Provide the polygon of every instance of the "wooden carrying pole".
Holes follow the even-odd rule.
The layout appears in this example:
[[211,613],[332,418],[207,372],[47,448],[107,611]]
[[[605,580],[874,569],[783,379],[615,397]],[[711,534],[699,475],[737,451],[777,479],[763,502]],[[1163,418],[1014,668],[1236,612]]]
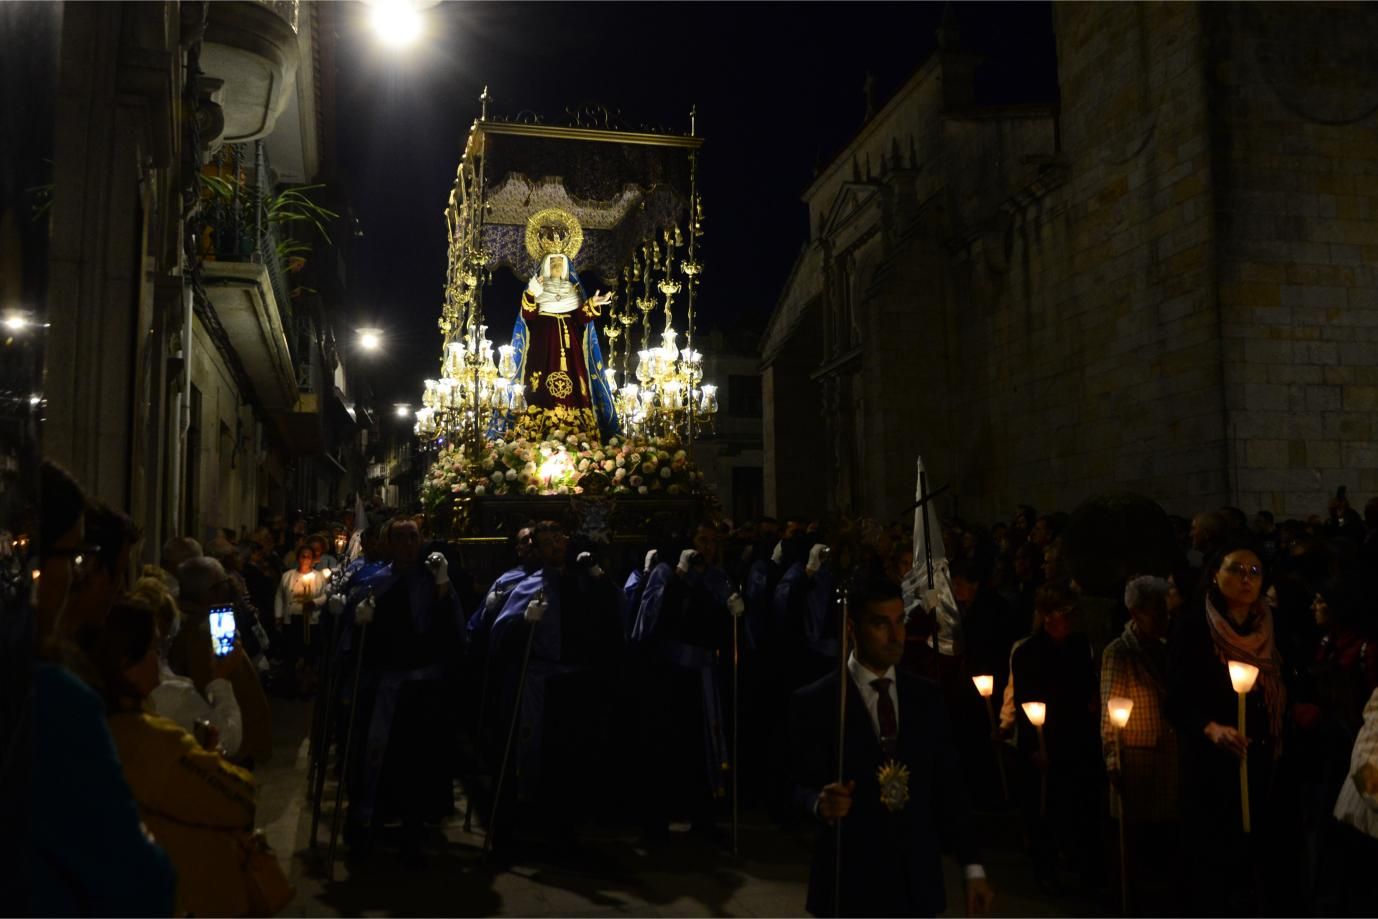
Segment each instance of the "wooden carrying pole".
[[[845,587],[840,591],[841,611],[839,627],[839,705],[837,747],[837,764],[836,781],[839,786],[844,783],[846,720],[849,675],[848,670],[848,656],[847,623],[849,611],[849,597]],[[841,917],[842,847],[843,833],[842,818],[835,822],[834,859],[834,915]]]

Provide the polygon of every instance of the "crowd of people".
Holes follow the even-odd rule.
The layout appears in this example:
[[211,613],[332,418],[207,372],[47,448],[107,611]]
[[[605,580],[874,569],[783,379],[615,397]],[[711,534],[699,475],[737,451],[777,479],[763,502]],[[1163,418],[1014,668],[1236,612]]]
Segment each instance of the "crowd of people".
[[[156,566],[139,566],[141,530],[127,515],[89,499],[59,467],[44,465],[33,596],[34,768],[29,876],[33,913],[264,914],[286,903],[255,830],[255,769],[272,755],[271,697],[314,699],[313,761],[339,775],[348,798],[343,837],[356,858],[395,836],[405,860],[423,863],[423,827],[454,816],[457,781],[499,862],[535,845],[570,852],[589,823],[633,824],[654,847],[678,824],[727,846],[738,808],[763,807],[783,826],[818,828],[807,906],[813,914],[922,915],[946,908],[939,852],[954,852],[963,866],[968,911],[992,904],[970,808],[1014,812],[1038,880],[1052,894],[1071,886],[1143,914],[1373,914],[1377,912],[1378,732],[1378,499],[1360,516],[1338,497],[1326,518],[1281,521],[1224,508],[1173,522],[1179,540],[1163,570],[1132,571],[1111,597],[1092,595],[1063,553],[1070,518],[1020,507],[1011,521],[984,528],[944,521],[932,585],[917,591],[910,534],[866,520],[699,520],[644,547],[597,543],[553,520],[531,521],[510,536],[500,565],[429,531],[426,519],[374,509],[283,519],[235,539],[169,539]],[[1252,691],[1236,694],[1230,665],[1257,668]],[[1132,700],[1128,723],[1114,724],[1109,700]],[[222,643],[216,616],[229,612],[235,638]]]

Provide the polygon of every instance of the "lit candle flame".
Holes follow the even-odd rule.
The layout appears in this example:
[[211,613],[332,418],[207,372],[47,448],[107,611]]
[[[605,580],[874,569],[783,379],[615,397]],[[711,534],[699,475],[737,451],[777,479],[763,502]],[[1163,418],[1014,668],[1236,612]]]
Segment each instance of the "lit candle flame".
[[1115,727],[1122,729],[1127,725],[1134,704],[1132,699],[1121,697],[1113,697],[1107,700],[1107,707],[1110,720]]
[[1235,692],[1241,694],[1245,694],[1251,691],[1259,674],[1259,669],[1255,666],[1247,663],[1236,661],[1228,661],[1228,668],[1232,685]]
[[994,686],[993,681],[993,675],[977,675],[972,677],[973,682],[979,695],[984,698],[989,698],[993,693]]
[[1046,717],[1046,703],[1042,702],[1031,702],[1022,703],[1022,708],[1029,721],[1036,727],[1040,727],[1045,723]]

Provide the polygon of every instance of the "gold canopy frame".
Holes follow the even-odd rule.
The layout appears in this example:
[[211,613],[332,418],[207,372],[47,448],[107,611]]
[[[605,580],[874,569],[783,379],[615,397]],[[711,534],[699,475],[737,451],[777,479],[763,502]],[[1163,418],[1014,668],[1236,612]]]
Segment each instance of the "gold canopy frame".
[[[577,123],[566,125],[489,118],[486,87],[479,117],[472,123],[444,214],[449,238],[448,268],[439,327],[443,337],[441,381],[429,381],[416,429],[437,442],[471,446],[476,454],[514,412],[522,382],[504,374],[512,368],[511,346],[503,346],[504,362],[494,362],[483,311],[483,295],[497,268],[506,266],[518,274],[530,249],[526,223],[537,213],[567,214],[584,240],[594,239],[580,270],[595,268],[617,296],[609,306],[603,330],[608,343],[606,381],[625,432],[693,441],[717,410],[715,387],[702,383],[702,354],[693,348],[695,300],[702,271],[699,242],[703,232],[703,207],[698,185],[698,158],[704,139],[696,134],[696,112],[690,112],[690,134],[620,129],[603,110],[603,127],[579,123],[588,112],[573,113]],[[628,374],[633,337],[639,334],[636,384]],[[620,145],[622,154],[594,155],[585,145]],[[674,329],[675,297],[682,292],[683,332]],[[664,310],[656,344],[653,314]],[[516,246],[519,230],[528,244]]]

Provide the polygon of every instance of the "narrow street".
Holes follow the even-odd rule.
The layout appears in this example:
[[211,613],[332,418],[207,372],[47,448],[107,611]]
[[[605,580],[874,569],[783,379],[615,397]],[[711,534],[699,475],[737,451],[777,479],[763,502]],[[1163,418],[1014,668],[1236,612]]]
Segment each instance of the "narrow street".
[[[311,917],[324,916],[490,915],[505,916],[803,916],[809,855],[809,837],[783,833],[758,810],[743,815],[740,858],[680,826],[662,850],[648,853],[630,827],[599,827],[584,831],[579,851],[542,853],[499,872],[485,865],[481,852],[483,838],[478,820],[469,834],[463,828],[464,797],[457,787],[455,816],[429,833],[422,866],[405,866],[385,835],[368,861],[351,859],[342,841],[333,881],[325,879],[325,866],[334,783],[328,783],[317,846],[310,847],[311,811],[305,794],[310,703],[275,699],[275,748],[273,760],[260,770],[259,821],[297,889],[297,898],[282,915]],[[1038,890],[1029,860],[1017,848],[1017,819],[1013,814],[976,814],[985,827],[986,868],[997,891],[996,916],[1091,916],[1105,913],[1090,900],[1068,896],[1052,899]],[[950,915],[963,915],[955,893],[961,890],[960,873],[950,859],[946,861]]]

